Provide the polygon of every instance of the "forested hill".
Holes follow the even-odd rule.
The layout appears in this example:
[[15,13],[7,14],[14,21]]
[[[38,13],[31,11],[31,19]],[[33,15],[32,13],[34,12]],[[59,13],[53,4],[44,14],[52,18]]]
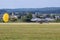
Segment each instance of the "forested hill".
[[0,13],[9,12],[9,13],[14,12],[35,12],[46,13],[60,13],[60,7],[47,7],[43,8],[22,8],[10,9],[0,9]]

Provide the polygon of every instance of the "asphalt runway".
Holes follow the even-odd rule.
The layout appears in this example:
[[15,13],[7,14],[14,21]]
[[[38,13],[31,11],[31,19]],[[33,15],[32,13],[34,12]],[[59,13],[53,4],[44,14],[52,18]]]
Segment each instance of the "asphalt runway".
[[[0,23],[1,24],[8,24],[15,25],[26,24],[41,24],[39,23]],[[60,24],[60,23],[41,23],[44,24]]]

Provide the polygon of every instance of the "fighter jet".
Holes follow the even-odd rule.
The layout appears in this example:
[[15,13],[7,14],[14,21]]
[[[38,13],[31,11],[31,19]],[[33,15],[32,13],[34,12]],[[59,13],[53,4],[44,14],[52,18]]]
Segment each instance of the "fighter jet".
[[45,19],[37,18],[32,18],[31,21],[34,22],[41,22],[39,23],[47,22],[51,22],[55,21],[55,19],[49,18],[43,18]]

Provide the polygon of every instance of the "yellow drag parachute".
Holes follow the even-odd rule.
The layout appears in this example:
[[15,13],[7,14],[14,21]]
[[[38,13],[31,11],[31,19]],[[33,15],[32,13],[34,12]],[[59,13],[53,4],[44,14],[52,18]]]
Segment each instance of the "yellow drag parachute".
[[9,14],[8,13],[4,13],[3,18],[3,20],[5,23],[9,21]]

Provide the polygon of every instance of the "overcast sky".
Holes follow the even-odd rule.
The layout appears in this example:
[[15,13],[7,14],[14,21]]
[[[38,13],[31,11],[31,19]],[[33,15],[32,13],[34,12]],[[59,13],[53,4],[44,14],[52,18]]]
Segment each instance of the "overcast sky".
[[50,7],[60,7],[60,0],[0,0],[0,9],[5,8],[37,8]]

